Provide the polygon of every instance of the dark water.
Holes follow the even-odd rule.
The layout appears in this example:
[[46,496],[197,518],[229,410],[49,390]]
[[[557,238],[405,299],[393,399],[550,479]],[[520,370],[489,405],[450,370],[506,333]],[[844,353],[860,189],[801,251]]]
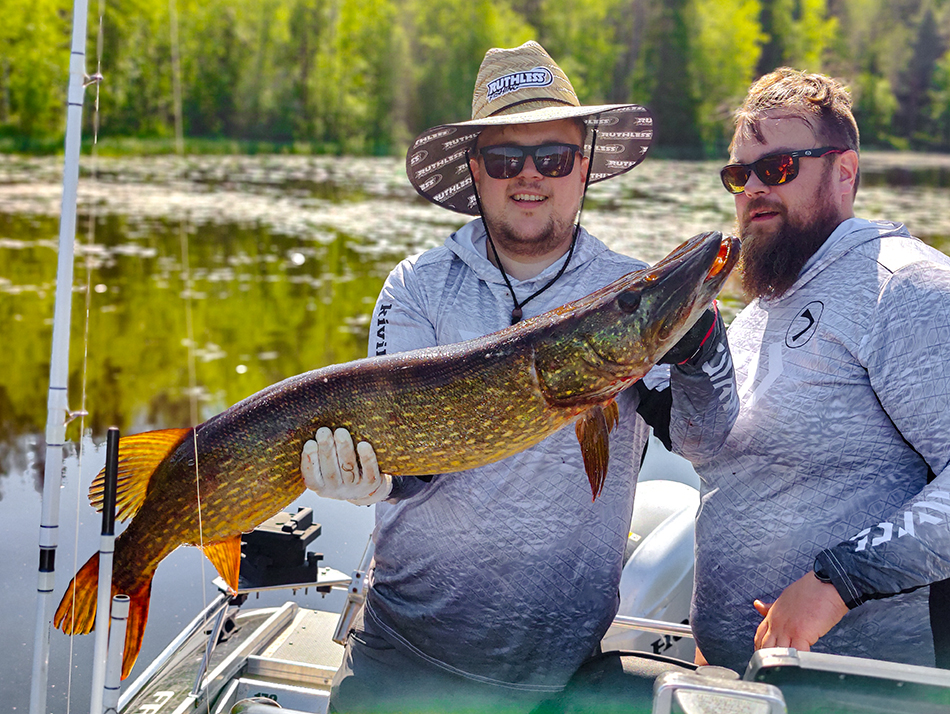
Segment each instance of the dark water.
[[[191,424],[193,409],[202,421],[242,398],[285,377],[314,368],[364,356],[369,314],[386,273],[403,256],[438,244],[466,219],[425,203],[409,187],[400,161],[294,157],[84,160],[77,237],[70,361],[70,406],[89,413],[69,426],[70,449],[64,472],[56,590],[58,598],[75,570],[98,546],[99,517],[85,499],[89,484],[102,464],[104,433],[113,424],[126,433]],[[6,605],[0,616],[0,694],[7,710],[27,711],[33,647],[38,532],[55,278],[61,161],[0,157],[0,539],[0,596]],[[584,225],[613,248],[654,262],[695,232],[732,229],[732,198],[718,185],[718,163],[648,161],[625,177],[592,187],[585,209]],[[917,234],[945,250],[950,232],[950,191],[946,156],[864,156],[864,183],[857,206],[858,215],[902,220]],[[149,622],[136,674],[213,595],[213,570],[196,549],[182,548],[161,563],[154,582]],[[296,505],[312,506],[325,531],[313,548],[326,554],[326,563],[348,573],[357,564],[372,524],[372,510],[304,495]],[[69,638],[52,632],[49,709],[56,712],[87,710],[91,636]],[[311,592],[303,604],[336,611],[343,603],[339,593],[323,598]],[[742,306],[731,285],[723,299],[729,316]],[[273,594],[261,602],[276,604],[283,598]]]

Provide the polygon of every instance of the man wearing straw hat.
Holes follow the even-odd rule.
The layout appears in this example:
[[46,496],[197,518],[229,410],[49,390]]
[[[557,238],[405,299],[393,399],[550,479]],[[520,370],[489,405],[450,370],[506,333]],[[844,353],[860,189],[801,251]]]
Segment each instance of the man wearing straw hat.
[[[647,383],[619,395],[620,420],[611,433],[611,457],[603,493],[592,503],[574,428],[564,429],[537,446],[489,466],[427,479],[380,474],[370,444],[354,445],[346,430],[320,429],[304,449],[301,466],[307,484],[322,496],[378,505],[374,568],[362,617],[351,631],[330,698],[333,711],[529,711],[562,688],[582,663],[594,653],[618,608],[618,587],[631,516],[638,468],[649,432],[641,413],[659,416],[650,423],[681,453],[693,459],[711,455],[725,438],[735,415],[730,359],[719,314],[712,308],[663,360],[677,366],[653,370]],[[642,160],[652,138],[652,117],[637,105],[580,106],[569,80],[539,44],[530,42],[518,48],[489,50],[476,77],[472,121],[434,127],[416,138],[407,155],[408,178],[419,193],[432,202],[463,214],[481,216],[451,235],[443,246],[402,261],[389,275],[374,310],[368,354],[377,355],[457,342],[486,334],[581,297],[646,264],[613,252],[579,226],[578,216],[587,184],[621,175]],[[686,421],[709,426],[704,442],[692,442]],[[702,368],[715,362],[716,385]]]

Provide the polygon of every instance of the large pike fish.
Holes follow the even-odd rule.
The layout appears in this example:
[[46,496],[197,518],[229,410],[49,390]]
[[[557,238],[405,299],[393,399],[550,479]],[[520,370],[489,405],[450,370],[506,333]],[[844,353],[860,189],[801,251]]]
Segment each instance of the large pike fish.
[[[113,592],[131,597],[122,675],[126,678],[139,652],[146,623],[152,578],[159,562],[180,545],[199,545],[231,588],[237,590],[242,535],[282,509],[306,490],[298,465],[303,445],[320,426],[348,428],[355,441],[368,440],[374,447],[381,470],[392,474],[427,475],[471,468],[497,461],[527,448],[574,421],[594,497],[600,492],[608,464],[608,433],[616,417],[615,395],[644,375],[693,324],[717,294],[738,258],[738,240],[710,232],[690,239],[657,264],[625,276],[586,297],[487,336],[465,342],[334,365],[292,377],[251,396],[194,428],[158,430],[120,439],[117,517],[133,520],[115,542]],[[98,555],[94,555],[75,576],[56,611],[54,624],[68,634],[91,632],[95,620]],[[100,472],[89,492],[93,505],[102,508],[104,477]]]

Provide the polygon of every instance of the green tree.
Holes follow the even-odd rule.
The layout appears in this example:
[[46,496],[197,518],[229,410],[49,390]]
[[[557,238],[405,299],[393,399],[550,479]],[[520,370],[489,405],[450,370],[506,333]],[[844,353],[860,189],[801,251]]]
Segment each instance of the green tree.
[[765,74],[780,66],[789,66],[815,72],[822,71],[826,52],[835,39],[837,32],[837,18],[828,16],[825,0],[762,0],[760,17],[762,28],[767,36],[758,65],[758,75]]
[[0,123],[0,128],[7,127],[28,138],[42,138],[58,134],[64,125],[66,97],[67,93],[71,36],[72,3],[67,0],[0,0]]
[[[208,2],[181,4],[185,31],[180,33],[185,50],[182,54],[183,110],[186,135],[202,137],[233,136],[237,134],[237,94],[234,90],[238,84],[243,67],[242,56],[246,49],[235,3],[210,0]],[[199,37],[204,40],[199,44],[194,40]]]
[[849,84],[854,104],[854,110],[864,146],[901,146],[902,140],[895,135],[893,123],[898,106],[895,90],[912,55],[912,33],[906,21],[917,12],[921,0],[842,0],[835,10],[840,35],[837,45],[829,55],[828,71]]
[[932,77],[930,87],[928,91],[927,114],[927,125],[930,148],[947,151],[950,147],[950,52],[946,52],[937,62]]
[[675,147],[678,152],[695,157],[701,152],[702,144],[699,129],[699,102],[690,74],[691,43],[693,39],[688,18],[692,0],[673,0],[650,7],[644,32],[642,59],[629,80],[632,93],[650,108],[654,116],[657,145],[667,148]]
[[437,3],[426,0],[403,0],[412,19],[411,60],[414,104],[410,109],[409,120],[413,132],[444,122],[470,118],[473,83],[484,54],[490,47],[513,47],[535,37],[535,31],[503,0],[447,0]]
[[105,79],[101,88],[100,121],[103,134],[107,136],[171,136],[174,132],[174,122],[168,5],[164,3],[150,3],[143,0],[116,0],[110,7],[108,16],[103,19],[102,73]]
[[694,39],[690,49],[690,72],[693,82],[692,92],[699,98],[697,122],[706,154],[721,156],[732,133],[731,114],[741,101],[753,79],[763,44],[766,38],[759,25],[760,0],[694,0],[690,23],[690,33]]
[[930,98],[928,92],[938,61],[947,50],[947,42],[940,34],[931,2],[925,2],[913,32],[915,36],[908,65],[901,74],[895,92],[898,103],[898,109],[895,118],[898,124],[896,128],[899,133],[913,141],[918,140],[927,142],[921,130],[926,120],[927,108],[926,104]]
[[614,71],[624,47],[618,39],[618,17],[624,9],[621,0],[576,0],[572,3],[561,0],[541,0],[539,15],[543,23],[538,29],[538,39],[567,74],[582,102],[587,103],[605,103],[613,95]]

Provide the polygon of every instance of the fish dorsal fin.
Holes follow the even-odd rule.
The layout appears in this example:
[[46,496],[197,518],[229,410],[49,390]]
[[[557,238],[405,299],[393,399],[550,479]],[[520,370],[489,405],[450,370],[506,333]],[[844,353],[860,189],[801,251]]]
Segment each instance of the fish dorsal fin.
[[598,405],[584,412],[576,424],[576,434],[581,447],[585,468],[590,483],[593,500],[597,497],[602,490],[607,471],[609,459],[609,433],[619,420],[619,410],[615,401],[611,400],[602,406]]
[[234,593],[237,593],[241,556],[241,538],[239,534],[225,540],[212,543],[206,543],[202,548],[204,553],[212,563],[220,576]]
[[[135,515],[143,503],[150,478],[158,466],[193,429],[187,428],[178,428],[153,431],[122,437],[119,444],[119,456],[118,479],[116,498],[116,516],[121,522]],[[103,505],[105,474],[104,468],[92,482],[89,492],[90,503],[101,512]]]

